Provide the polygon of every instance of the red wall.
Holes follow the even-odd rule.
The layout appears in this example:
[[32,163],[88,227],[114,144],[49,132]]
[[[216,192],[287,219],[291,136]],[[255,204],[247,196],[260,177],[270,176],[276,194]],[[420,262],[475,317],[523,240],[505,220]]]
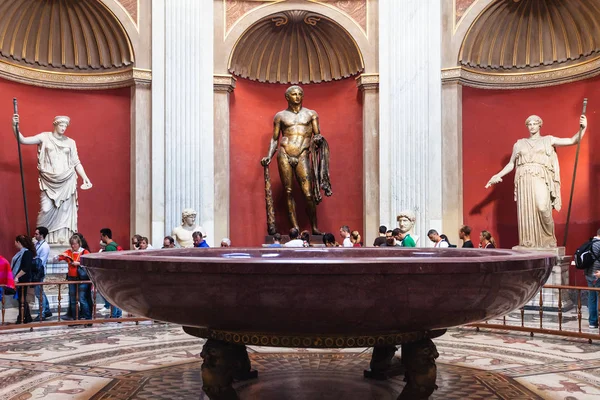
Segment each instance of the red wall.
[[[230,232],[234,246],[257,246],[264,242],[266,231],[266,219],[263,168],[260,164],[260,159],[266,156],[272,134],[273,118],[277,112],[286,108],[287,104],[284,94],[288,85],[266,84],[238,78],[235,90],[231,97],[230,117],[231,129],[230,159],[231,165]],[[329,143],[331,153],[330,166],[333,197],[325,197],[317,209],[319,229],[324,232],[332,232],[337,236],[341,225],[347,225],[362,232],[363,223],[362,144],[362,106],[360,93],[353,78],[343,80],[319,84],[304,85],[304,106],[318,113],[322,133]],[[279,177],[275,154],[270,169],[276,213],[277,228],[280,233],[287,234],[290,228],[283,188]],[[306,203],[295,183],[296,212],[301,229],[309,229],[310,225],[305,211]]]
[[[111,227],[116,241],[125,247],[128,245],[130,208],[130,88],[112,90],[94,91],[56,90],[25,85],[0,79],[0,136],[2,145],[0,149],[0,186],[2,193],[0,200],[0,254],[9,259],[15,254],[14,236],[26,232],[16,139],[11,129],[12,109],[12,98],[17,97],[21,119],[20,128],[25,137],[54,129],[52,123],[55,115],[68,115],[72,119],[66,135],[75,140],[80,158],[87,174],[94,186],[88,191],[78,190],[79,198],[78,229],[88,241],[93,252],[99,249],[99,230],[104,227]],[[30,227],[32,236],[35,230],[39,203],[39,193],[37,165],[37,146],[22,145],[22,153]],[[79,178],[79,186],[83,181]]]
[[[578,123],[584,97],[588,98],[587,112],[589,127],[581,145],[566,253],[572,254],[583,241],[594,235],[600,224],[600,138],[597,134],[596,124],[600,122],[596,115],[600,108],[600,77],[579,82],[546,88],[504,91],[463,88],[463,174],[464,196],[464,222],[478,232],[487,228],[498,240],[501,248],[509,248],[518,244],[516,204],[513,199],[514,172],[507,175],[500,184],[486,190],[484,186],[492,175],[500,171],[509,160],[513,144],[519,139],[529,135],[523,122],[531,114],[539,115],[543,120],[542,134],[560,137],[570,137],[578,131]],[[576,151],[576,146],[557,148],[561,171],[563,209],[558,213],[554,212],[557,239],[559,246],[563,244],[566,219]],[[571,284],[587,285],[580,272],[571,274]]]

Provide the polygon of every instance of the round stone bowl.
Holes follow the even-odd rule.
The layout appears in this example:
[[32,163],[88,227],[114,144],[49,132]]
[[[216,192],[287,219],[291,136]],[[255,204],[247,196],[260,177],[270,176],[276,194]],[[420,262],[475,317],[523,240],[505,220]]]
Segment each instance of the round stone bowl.
[[136,315],[186,326],[238,332],[268,332],[274,334],[345,334],[366,335],[422,331],[451,327],[498,317],[522,306],[535,295],[548,278],[556,259],[549,253],[503,250],[403,248],[396,249],[378,248],[291,249],[279,248],[246,249],[238,248],[195,249],[195,248],[101,253],[84,256],[82,260],[99,292],[113,304]]

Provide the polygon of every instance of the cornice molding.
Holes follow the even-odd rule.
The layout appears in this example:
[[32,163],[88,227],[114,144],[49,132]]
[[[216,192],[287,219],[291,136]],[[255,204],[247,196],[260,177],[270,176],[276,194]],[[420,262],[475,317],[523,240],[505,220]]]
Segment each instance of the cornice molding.
[[132,73],[132,77],[136,86],[151,86],[152,80],[152,70],[137,68],[133,68]]
[[481,71],[473,70],[463,67],[457,67],[442,70],[442,84],[459,83],[471,87],[487,89],[523,89],[553,86],[582,80],[594,77],[600,74],[600,57],[592,60],[573,66],[552,70],[536,72],[516,73],[511,74],[505,73],[482,73]]
[[224,92],[231,93],[235,89],[236,83],[236,79],[233,75],[225,74],[215,74],[213,77],[213,82],[214,92]]
[[358,87],[361,91],[374,90],[379,90],[379,74],[375,73],[364,73],[355,78]]
[[16,65],[0,60],[0,77],[9,80],[30,85],[49,88],[62,89],[89,90],[96,90],[109,89],[133,86],[137,84],[150,85],[152,77],[150,70],[131,68],[122,71],[90,74],[57,72],[40,70]]

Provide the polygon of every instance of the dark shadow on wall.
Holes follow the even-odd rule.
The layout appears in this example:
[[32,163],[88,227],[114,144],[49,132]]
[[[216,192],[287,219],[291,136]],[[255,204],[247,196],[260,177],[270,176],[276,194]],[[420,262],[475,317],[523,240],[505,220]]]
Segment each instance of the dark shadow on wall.
[[[479,215],[483,215],[483,209],[489,205],[493,205],[494,209],[493,211],[496,222],[496,231],[491,230],[491,233],[495,238],[502,237],[502,243],[497,243],[497,247],[510,248],[518,244],[518,234],[517,211],[516,203],[514,200],[514,171],[503,177],[503,181],[486,190],[489,191],[488,195],[468,211],[470,216]],[[503,158],[502,163],[496,171],[500,171],[510,160],[510,154]],[[479,231],[472,234],[473,240],[478,240],[479,236]],[[483,185],[487,184],[487,181],[481,184]]]

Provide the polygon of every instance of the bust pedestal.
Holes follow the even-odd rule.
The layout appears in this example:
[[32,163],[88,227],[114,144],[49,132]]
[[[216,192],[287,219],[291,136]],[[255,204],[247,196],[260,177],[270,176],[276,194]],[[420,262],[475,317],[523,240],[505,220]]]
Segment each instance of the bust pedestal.
[[[572,257],[565,255],[565,247],[547,248],[527,248],[515,245],[514,250],[524,250],[546,252],[554,252],[557,258],[551,274],[545,285],[569,285],[569,270],[570,262]],[[557,289],[542,289],[542,309],[545,311],[559,311],[559,294]],[[574,305],[570,298],[569,290],[562,290],[561,297],[561,308],[563,312],[572,309]],[[524,308],[528,310],[539,310],[540,306],[540,296],[538,292]]]

